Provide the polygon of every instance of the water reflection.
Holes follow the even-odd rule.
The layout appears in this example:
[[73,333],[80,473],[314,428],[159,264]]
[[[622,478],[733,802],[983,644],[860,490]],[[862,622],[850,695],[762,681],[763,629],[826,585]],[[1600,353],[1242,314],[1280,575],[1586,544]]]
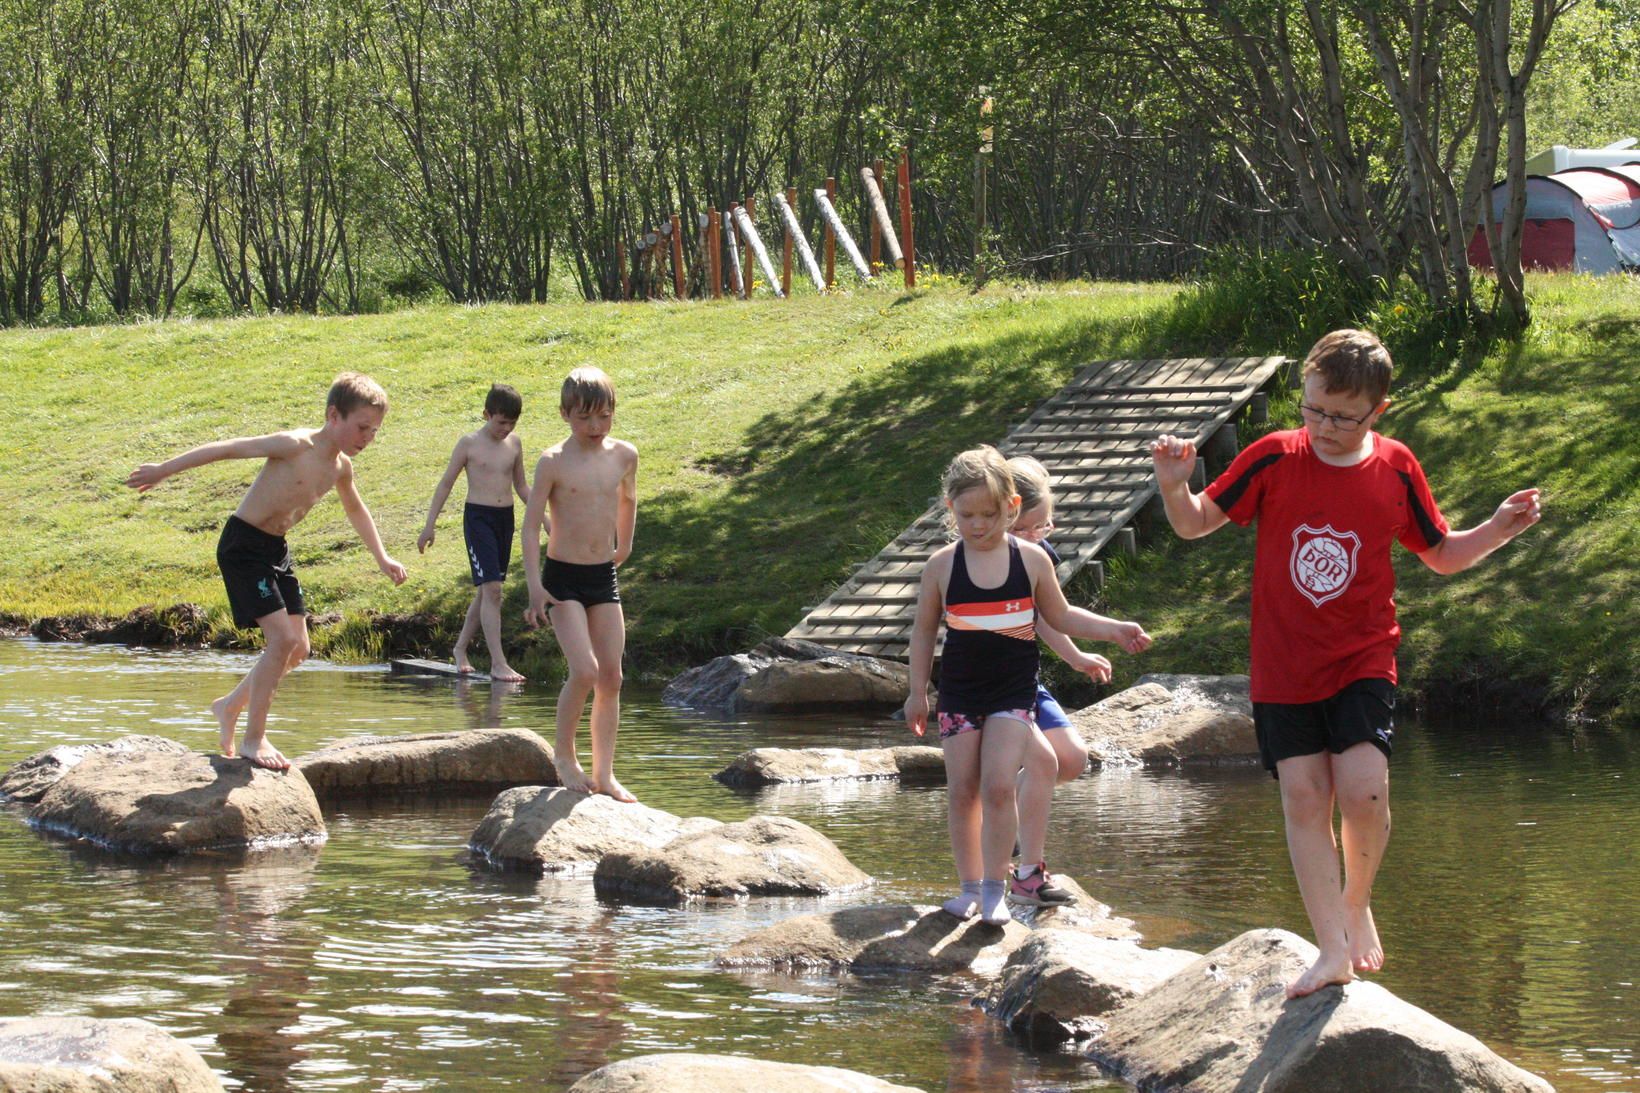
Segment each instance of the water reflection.
[[[883,746],[909,742],[902,724],[853,719],[718,719],[659,708],[639,690],[626,705],[620,744],[623,776],[649,805],[731,821],[762,811],[790,815],[823,831],[878,882],[868,895],[653,908],[597,898],[589,876],[543,877],[493,871],[464,850],[487,797],[352,801],[327,810],[330,843],[253,861],[136,862],[30,831],[11,807],[0,819],[0,984],[16,1012],[144,1016],[193,1043],[229,1082],[249,1089],[563,1087],[602,1062],[651,1050],[719,1051],[848,1067],[928,1090],[1117,1089],[1075,1056],[1027,1052],[969,1004],[973,980],[723,972],[712,965],[717,952],[781,918],[869,901],[935,903],[952,884],[942,788],[855,781],[733,792],[710,778],[749,746]],[[1379,981],[1568,1090],[1640,1089],[1633,922],[1639,919],[1640,755],[1633,733],[1490,725],[1435,731],[1408,724],[1396,761],[1396,833],[1374,898],[1392,961]],[[1286,861],[1276,787],[1257,769],[1173,773],[1113,768],[1060,788],[1049,843],[1050,864],[1137,922],[1151,942],[1207,949],[1254,925],[1308,929]],[[54,744],[103,740],[122,732],[156,732],[208,750],[216,737],[204,704],[247,670],[245,657],[0,641],[0,766]],[[383,672],[301,667],[281,691],[279,738],[297,757],[336,737],[518,726],[551,735],[553,687],[389,678]]]

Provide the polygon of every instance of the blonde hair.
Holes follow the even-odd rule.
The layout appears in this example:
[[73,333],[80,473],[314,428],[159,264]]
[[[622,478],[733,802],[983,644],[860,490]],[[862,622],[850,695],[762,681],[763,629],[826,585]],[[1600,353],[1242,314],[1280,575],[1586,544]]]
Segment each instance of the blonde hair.
[[1045,506],[1045,516],[1052,517],[1054,502],[1049,472],[1041,462],[1031,456],[1015,456],[1007,460],[1007,466],[1012,476],[1020,501],[1020,513],[1029,511],[1040,505]]
[[1311,348],[1304,362],[1302,378],[1312,375],[1321,376],[1326,392],[1336,394],[1363,394],[1376,406],[1388,395],[1393,366],[1389,352],[1376,335],[1366,330],[1340,329],[1326,334]]
[[[960,453],[951,461],[942,477],[942,493],[948,505],[969,489],[983,488],[997,504],[1010,525],[1018,510],[1010,511],[1016,496],[1015,482],[1007,462],[995,447],[986,445]],[[949,506],[946,518],[948,526],[953,525]]]
[[606,407],[612,411],[615,407],[616,397],[613,382],[601,369],[591,366],[584,366],[572,370],[562,385],[560,401],[561,408],[565,413],[580,410],[594,411]]
[[361,406],[367,406],[387,411],[388,399],[384,390],[375,380],[364,374],[350,371],[338,374],[328,392],[326,406],[337,410],[338,415],[344,419]]

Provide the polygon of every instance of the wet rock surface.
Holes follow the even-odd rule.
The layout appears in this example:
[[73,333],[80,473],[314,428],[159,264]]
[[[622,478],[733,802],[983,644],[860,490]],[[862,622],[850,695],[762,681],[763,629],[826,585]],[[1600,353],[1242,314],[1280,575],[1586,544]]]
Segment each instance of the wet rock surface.
[[465,731],[394,736],[370,736],[337,741],[296,760],[309,784],[321,799],[425,791],[458,792],[490,792],[521,785],[555,785],[558,781],[551,746],[537,734],[527,729],[481,729]]
[[147,1021],[132,1019],[102,1020],[83,1017],[0,1019],[0,1090],[22,1093],[220,1093],[223,1086],[196,1050]]
[[921,1093],[913,1087],[897,1085],[857,1072],[838,1068],[765,1061],[734,1056],[685,1053],[643,1055],[604,1066],[581,1078],[570,1087],[570,1093]]
[[593,877],[596,888],[603,893],[665,904],[675,904],[698,898],[821,895],[864,888],[872,878],[852,864],[830,840],[805,824],[782,816],[759,816],[681,836],[659,849],[613,851],[600,861]]
[[191,751],[184,745],[168,738],[146,735],[127,735],[100,744],[82,745],[60,745],[34,755],[16,764],[0,777],[0,796],[23,802],[36,802],[70,770],[89,757],[97,755],[124,755],[153,754],[186,755]]
[[840,780],[896,779],[924,783],[945,781],[944,757],[939,748],[904,746],[892,748],[856,749],[830,748],[795,749],[785,748],[759,748],[745,752],[714,777],[725,784],[737,786],[754,786]]
[[1071,715],[1072,722],[1089,745],[1090,760],[1095,764],[1138,762],[1148,766],[1254,764],[1259,758],[1245,676],[1193,676],[1157,675],[1142,677],[1137,685]]
[[963,920],[934,907],[901,904],[852,907],[833,912],[791,917],[745,938],[715,959],[718,966],[736,968],[761,967],[797,970],[814,969],[862,971],[885,970],[945,974],[962,971],[984,974],[998,973],[1009,954],[1027,942],[1032,933],[1029,927],[1013,921],[1001,926],[982,924],[977,917]]
[[687,819],[637,803],[620,803],[611,798],[556,788],[534,786],[511,789],[499,794],[469,840],[469,849],[499,867],[538,872],[569,872],[590,869],[614,850],[657,849],[684,835],[719,826],[718,821],[698,817]]

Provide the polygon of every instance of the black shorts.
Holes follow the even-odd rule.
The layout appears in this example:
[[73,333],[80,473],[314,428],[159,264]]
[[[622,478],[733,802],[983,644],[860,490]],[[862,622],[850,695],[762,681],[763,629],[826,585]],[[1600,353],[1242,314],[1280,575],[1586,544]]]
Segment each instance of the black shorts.
[[1310,703],[1253,703],[1255,727],[1263,763],[1273,774],[1280,760],[1328,751],[1338,755],[1356,743],[1373,743],[1388,759],[1392,752],[1395,685],[1385,679],[1372,678],[1353,681],[1330,698]]
[[614,562],[587,564],[576,564],[559,561],[548,557],[543,565],[542,584],[553,600],[578,602],[587,607],[610,603],[620,603],[620,598]]
[[472,574],[472,581],[475,586],[504,580],[508,566],[514,533],[514,511],[512,506],[486,506],[469,502],[465,506],[463,516],[464,537]]
[[258,619],[281,609],[292,615],[305,615],[305,604],[286,540],[263,531],[235,516],[230,516],[224,526],[217,549],[217,561],[223,577],[235,625],[243,629],[256,625]]

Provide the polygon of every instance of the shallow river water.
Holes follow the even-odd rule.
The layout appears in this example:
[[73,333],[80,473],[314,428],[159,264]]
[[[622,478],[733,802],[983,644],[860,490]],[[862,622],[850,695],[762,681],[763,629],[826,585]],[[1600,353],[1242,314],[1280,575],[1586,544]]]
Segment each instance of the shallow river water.
[[[327,810],[330,840],[320,849],[263,853],[243,863],[131,860],[34,832],[14,805],[0,819],[0,1013],[146,1017],[194,1045],[230,1086],[251,1090],[561,1089],[605,1061],[653,1051],[696,1050],[847,1067],[931,1091],[1122,1090],[1075,1056],[1024,1051],[970,1005],[972,980],[730,973],[713,969],[713,955],[746,934],[789,915],[866,900],[937,902],[951,885],[942,791],[868,782],[756,792],[731,791],[709,777],[750,746],[870,746],[911,741],[897,723],[832,718],[723,720],[662,707],[652,693],[631,692],[625,707],[617,771],[648,805],[731,821],[760,811],[790,815],[823,831],[878,882],[871,893],[842,900],[780,900],[662,909],[595,898],[590,876],[549,879],[492,871],[464,850],[487,799],[407,801]],[[1392,772],[1395,833],[1374,900],[1390,961],[1378,981],[1566,1090],[1640,1090],[1640,945],[1640,736],[1621,730],[1495,724],[1433,727],[1403,722]],[[1138,924],[1149,942],[1206,950],[1253,926],[1308,930],[1285,856],[1276,790],[1266,774],[1242,768],[1190,773],[1106,770],[1059,789],[1049,845],[1051,864]],[[0,640],[0,769],[46,747],[144,731],[215,749],[206,702],[229,689],[251,662],[239,654],[153,651]],[[522,725],[550,737],[555,688],[394,680],[382,670],[308,664],[281,689],[270,732],[295,757],[339,736]]]

